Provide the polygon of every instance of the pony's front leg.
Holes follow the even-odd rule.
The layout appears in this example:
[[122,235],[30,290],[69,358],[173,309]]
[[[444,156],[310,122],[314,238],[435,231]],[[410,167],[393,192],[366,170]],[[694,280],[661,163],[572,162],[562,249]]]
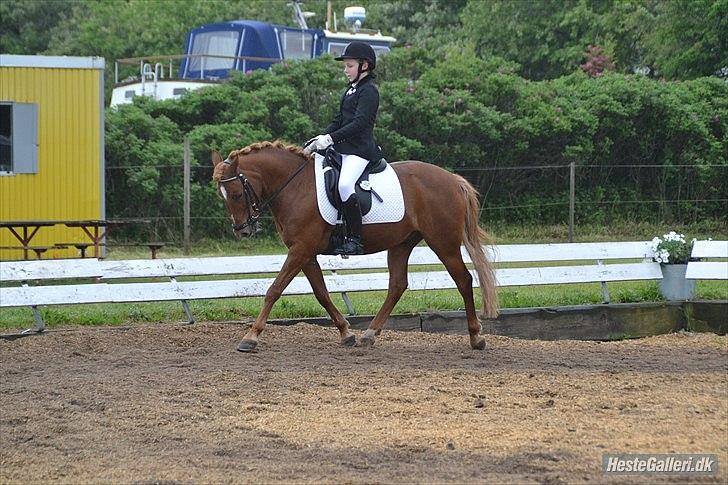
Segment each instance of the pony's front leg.
[[285,289],[299,272],[306,261],[312,258],[310,254],[304,256],[296,255],[289,253],[280,271],[267,291],[264,300],[264,304],[256,320],[243,339],[238,345],[237,350],[241,352],[252,352],[256,347],[258,342],[258,338],[264,329],[273,306],[280,297]]
[[342,345],[347,346],[352,346],[356,344],[356,337],[350,330],[348,322],[338,309],[333,303],[327,290],[321,269],[315,256],[314,257],[304,265],[302,269],[311,286],[319,304],[326,310],[334,324],[340,332]]

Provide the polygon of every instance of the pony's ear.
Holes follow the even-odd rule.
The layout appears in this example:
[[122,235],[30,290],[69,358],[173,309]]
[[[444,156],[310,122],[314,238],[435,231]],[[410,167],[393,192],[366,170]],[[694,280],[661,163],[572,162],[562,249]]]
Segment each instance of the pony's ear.
[[213,166],[217,166],[219,163],[223,162],[223,160],[221,156],[217,151],[213,150],[211,154],[211,159]]

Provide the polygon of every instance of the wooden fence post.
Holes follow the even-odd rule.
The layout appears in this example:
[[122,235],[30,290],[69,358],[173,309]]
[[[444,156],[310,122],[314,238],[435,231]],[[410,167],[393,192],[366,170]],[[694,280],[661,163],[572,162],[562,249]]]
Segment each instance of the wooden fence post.
[[575,162],[572,161],[570,164],[570,177],[569,200],[569,232],[568,241],[573,243],[574,237],[574,223],[575,201]]
[[187,135],[184,140],[184,174],[183,191],[184,195],[183,222],[184,231],[183,238],[183,244],[184,254],[187,255],[190,253],[190,177],[190,143],[189,138]]

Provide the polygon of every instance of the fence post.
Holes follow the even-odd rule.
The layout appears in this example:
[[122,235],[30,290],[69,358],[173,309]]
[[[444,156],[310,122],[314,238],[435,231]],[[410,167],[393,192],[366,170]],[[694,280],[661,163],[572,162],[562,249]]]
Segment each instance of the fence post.
[[190,162],[190,143],[189,138],[187,135],[184,140],[184,169],[183,194],[184,192],[183,223],[184,230],[183,239],[183,244],[184,254],[187,255],[190,253]]
[[575,201],[575,162],[571,161],[570,164],[570,177],[569,200],[569,232],[568,241],[573,243],[574,237],[574,223]]

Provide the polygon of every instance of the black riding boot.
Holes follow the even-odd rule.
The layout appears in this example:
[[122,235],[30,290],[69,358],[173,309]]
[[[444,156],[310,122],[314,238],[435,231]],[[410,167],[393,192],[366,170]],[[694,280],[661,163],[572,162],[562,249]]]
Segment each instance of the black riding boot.
[[347,236],[343,244],[334,250],[334,254],[359,255],[364,254],[361,239],[362,217],[358,197],[356,194],[352,194],[347,201],[343,202],[342,209],[347,229]]

